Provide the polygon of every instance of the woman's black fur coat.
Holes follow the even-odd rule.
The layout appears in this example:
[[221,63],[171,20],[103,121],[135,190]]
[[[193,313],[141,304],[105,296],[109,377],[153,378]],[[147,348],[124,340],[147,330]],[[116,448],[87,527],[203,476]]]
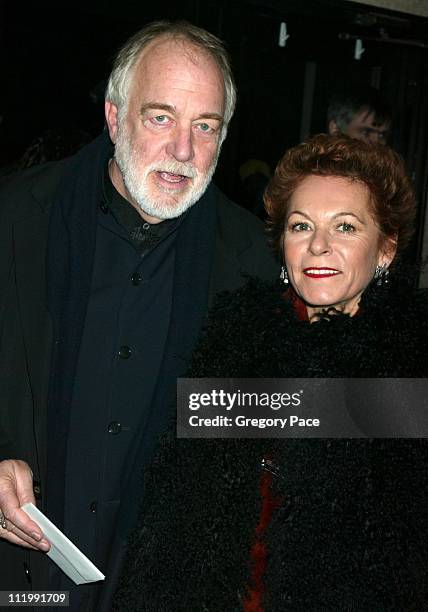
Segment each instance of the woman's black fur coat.
[[[268,454],[280,468],[280,476],[274,478],[274,495],[281,495],[282,503],[275,512],[266,536],[269,554],[265,580],[266,594],[264,609],[269,612],[297,611],[428,611],[428,445],[424,439],[387,439],[177,440],[172,430],[162,441],[159,453],[145,477],[140,521],[131,541],[126,569],[116,599],[116,609],[152,612],[231,612],[242,610],[242,601],[250,579],[249,554],[260,509],[259,481],[261,459]],[[428,300],[425,292],[371,288],[365,292],[357,316],[336,315],[313,324],[298,320],[290,301],[285,301],[278,290],[252,280],[245,288],[223,298],[217,305],[195,354],[190,376],[199,377],[428,377]]]

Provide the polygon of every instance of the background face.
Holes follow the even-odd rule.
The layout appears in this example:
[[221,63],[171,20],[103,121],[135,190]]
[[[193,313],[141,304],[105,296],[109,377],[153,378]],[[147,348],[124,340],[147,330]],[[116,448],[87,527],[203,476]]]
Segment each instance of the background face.
[[298,186],[290,200],[284,232],[284,255],[290,281],[297,293],[307,303],[309,316],[322,307],[333,306],[340,310],[351,314],[355,313],[362,293],[372,279],[377,265],[390,262],[380,249],[380,233],[369,208],[369,192],[367,187],[361,183],[338,177],[309,176]]
[[224,103],[224,92],[223,81],[220,71],[212,58],[186,43],[162,40],[152,43],[142,55],[134,70],[128,100],[128,105],[123,119],[119,119],[118,130],[109,130],[116,144],[116,159],[122,172],[127,198],[137,202],[142,209],[161,219],[177,216],[197,200],[205,189],[214,169],[219,147]]
[[344,133],[353,138],[369,143],[375,143],[386,144],[390,128],[390,123],[386,122],[382,124],[376,124],[374,113],[369,113],[363,110],[355,114],[351,121],[347,125]]

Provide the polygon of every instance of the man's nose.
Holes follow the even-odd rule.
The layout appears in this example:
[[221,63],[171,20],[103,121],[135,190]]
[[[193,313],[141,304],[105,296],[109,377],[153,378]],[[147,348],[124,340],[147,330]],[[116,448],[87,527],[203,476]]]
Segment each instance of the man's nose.
[[328,231],[323,229],[316,229],[313,233],[310,241],[309,248],[310,252],[316,255],[320,255],[331,251],[330,238]]
[[183,162],[191,161],[194,157],[193,135],[191,126],[190,128],[177,126],[173,133],[171,135],[171,139],[167,145],[166,149],[167,153],[173,157],[178,161]]

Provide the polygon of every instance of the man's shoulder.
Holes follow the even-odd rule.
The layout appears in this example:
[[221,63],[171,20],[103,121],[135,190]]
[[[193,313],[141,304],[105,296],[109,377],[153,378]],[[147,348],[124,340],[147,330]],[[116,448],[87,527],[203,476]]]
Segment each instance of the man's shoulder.
[[224,270],[235,257],[239,262],[239,282],[219,286],[218,289],[224,288],[229,289],[236,288],[242,284],[244,276],[254,276],[268,281],[278,277],[280,265],[268,243],[268,238],[265,225],[254,215],[230,200],[217,187],[212,186],[216,202],[217,214],[217,245],[223,259],[222,273],[230,274],[230,270]]
[[228,198],[217,186],[211,185],[216,199],[219,223],[222,230],[227,231],[228,229],[234,232],[238,231],[245,232],[254,236],[266,240],[266,234],[264,224],[254,215]]
[[0,212],[4,220],[9,217],[13,220],[17,220],[35,212],[44,212],[49,209],[64,171],[67,166],[68,160],[62,160],[28,168],[3,177],[0,181]]

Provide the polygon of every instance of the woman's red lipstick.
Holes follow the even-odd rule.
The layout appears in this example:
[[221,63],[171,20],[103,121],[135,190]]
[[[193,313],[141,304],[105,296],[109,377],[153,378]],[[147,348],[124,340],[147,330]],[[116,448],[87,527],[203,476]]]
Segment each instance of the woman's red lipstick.
[[327,267],[310,267],[304,269],[303,272],[305,275],[311,278],[323,278],[332,277],[341,274],[339,270]]

